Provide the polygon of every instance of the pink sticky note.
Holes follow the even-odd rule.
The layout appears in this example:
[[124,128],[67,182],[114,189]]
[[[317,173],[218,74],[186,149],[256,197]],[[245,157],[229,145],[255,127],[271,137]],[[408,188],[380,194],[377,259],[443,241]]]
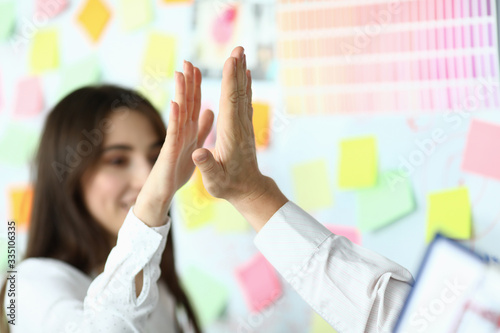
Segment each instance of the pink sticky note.
[[361,235],[359,231],[356,227],[346,226],[342,225],[338,225],[326,224],[325,227],[330,230],[334,234],[343,236],[347,238],[351,241],[356,244],[361,245]]
[[42,17],[52,18],[56,16],[66,8],[68,4],[68,0],[56,0],[58,1],[50,0],[37,0],[36,7],[36,11],[37,15],[41,18]]
[[40,81],[39,77],[27,77],[19,81],[17,88],[17,95],[15,107],[15,114],[21,116],[33,116],[39,113],[43,108],[43,99]]
[[462,163],[462,168],[463,170],[500,180],[500,152],[498,149],[498,142],[500,142],[500,125],[485,122],[478,120],[472,120],[469,131],[466,146]]
[[236,16],[237,12],[235,7],[231,7],[227,9],[220,15],[215,19],[212,29],[213,36],[215,41],[220,44],[227,43],[231,38],[233,34]]
[[265,258],[262,254],[258,253],[250,261],[236,269],[236,277],[242,289],[249,307],[252,312],[257,312],[270,305],[279,297],[282,295],[282,288],[276,272],[273,267]]

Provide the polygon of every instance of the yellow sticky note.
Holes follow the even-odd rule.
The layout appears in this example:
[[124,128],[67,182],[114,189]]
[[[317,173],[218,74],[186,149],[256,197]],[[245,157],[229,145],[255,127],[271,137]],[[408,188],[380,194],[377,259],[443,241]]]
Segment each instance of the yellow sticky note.
[[189,4],[193,2],[195,0],[163,0],[164,3],[171,4],[177,4],[175,3],[182,4]]
[[439,232],[448,237],[456,239],[469,239],[471,236],[471,208],[467,188],[464,187],[428,194],[427,226],[426,241],[428,242],[433,239],[434,235]]
[[30,57],[30,68],[33,73],[37,74],[47,70],[56,69],[59,65],[58,35],[57,30],[53,29],[48,30],[42,30],[37,32],[34,37]]
[[83,7],[82,11],[78,14],[78,21],[86,31],[89,35],[93,42],[97,41],[101,35],[104,29],[110,18],[111,14],[110,10],[106,6],[102,1],[98,0],[88,0]]
[[161,113],[163,113],[167,104],[168,99],[168,95],[166,91],[162,86],[158,86],[153,89],[146,88],[146,86],[142,85],[137,88],[138,91],[153,104],[154,107]]
[[242,232],[246,232],[250,229],[250,225],[245,219],[231,204],[224,200],[217,199],[215,203],[216,209],[215,207],[216,214],[214,218],[214,222],[216,230],[220,233]]
[[265,103],[257,103],[252,103],[253,107],[253,124],[255,136],[256,144],[256,148],[262,148],[267,147],[269,143],[270,131],[270,108],[269,104]]
[[208,194],[203,185],[200,172],[196,169],[195,173],[188,183],[183,186],[178,192],[178,206],[185,224],[188,229],[194,229],[202,226],[214,221],[215,211],[214,198]]
[[141,27],[151,22],[152,21],[153,13],[151,0],[120,0],[120,15],[122,28],[126,31],[130,31]]
[[150,34],[147,42],[146,51],[143,63],[143,70],[144,74],[153,79],[172,78],[174,73],[176,49],[176,40],[174,36],[167,35],[155,32]]
[[337,333],[337,331],[332,327],[320,316],[315,312],[313,312],[312,323],[310,333]]
[[298,205],[302,207],[303,209],[311,211],[331,207],[333,203],[333,197],[329,179],[327,165],[325,160],[317,160],[296,165],[293,167],[292,172],[295,196]]
[[346,189],[351,189],[375,186],[377,179],[377,158],[376,141],[375,137],[369,136],[343,140],[340,144],[339,179],[338,178],[339,187]]
[[33,197],[33,191],[32,186],[29,185],[25,186],[17,186],[9,188],[10,208],[10,214],[8,218],[10,220],[14,220],[19,231],[20,230],[27,229],[29,226],[29,222],[31,214],[32,205]]

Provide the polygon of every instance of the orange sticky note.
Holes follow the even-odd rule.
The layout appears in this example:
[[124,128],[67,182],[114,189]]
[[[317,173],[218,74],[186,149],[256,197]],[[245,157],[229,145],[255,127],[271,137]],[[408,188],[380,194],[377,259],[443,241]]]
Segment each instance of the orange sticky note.
[[8,217],[9,220],[13,220],[16,222],[16,226],[20,229],[27,229],[29,226],[29,222],[31,214],[32,205],[33,197],[33,188],[29,185],[27,186],[17,186],[9,188],[10,208],[10,214]]
[[270,130],[270,105],[266,103],[252,102],[253,108],[253,122],[256,144],[257,148],[263,148],[269,146]]
[[105,27],[109,20],[111,15],[110,11],[102,1],[98,0],[88,0],[85,4],[82,10],[78,16],[78,21],[89,35],[94,43],[97,41],[101,35]]

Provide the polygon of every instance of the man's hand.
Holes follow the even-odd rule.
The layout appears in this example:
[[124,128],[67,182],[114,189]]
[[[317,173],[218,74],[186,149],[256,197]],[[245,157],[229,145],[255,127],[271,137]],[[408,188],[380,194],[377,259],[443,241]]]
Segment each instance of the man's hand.
[[202,175],[204,185],[209,193],[216,197],[225,199],[231,203],[251,224],[258,231],[267,221],[287,200],[272,180],[261,174],[257,163],[255,141],[252,121],[253,111],[252,106],[251,73],[246,68],[246,57],[242,47],[237,47],[232,51],[231,55],[226,61],[223,68],[223,73],[219,115],[217,120],[216,143],[213,153],[204,148],[198,149],[193,153],[193,160],[200,170]]

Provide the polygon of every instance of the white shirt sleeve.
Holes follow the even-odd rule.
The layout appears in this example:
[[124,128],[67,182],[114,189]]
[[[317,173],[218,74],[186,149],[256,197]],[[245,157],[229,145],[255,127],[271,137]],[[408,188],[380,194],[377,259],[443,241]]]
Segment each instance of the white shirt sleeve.
[[[118,234],[117,243],[110,253],[105,264],[104,271],[93,280],[87,290],[81,291],[77,286],[82,285],[78,279],[86,279],[85,275],[65,263],[47,265],[46,269],[40,264],[41,260],[33,260],[36,264],[30,264],[29,258],[23,268],[23,262],[18,266],[19,285],[19,316],[15,326],[10,326],[12,333],[25,332],[61,332],[68,333],[93,332],[143,332],[148,317],[153,311],[159,298],[157,281],[161,273],[159,265],[170,228],[170,219],[165,225],[158,227],[149,227],[136,217],[131,207]],[[140,295],[136,298],[135,277],[143,269],[143,285]]]
[[295,204],[289,201],[279,209],[259,232],[254,240],[255,244],[265,257],[294,288],[306,302],[334,328],[340,332],[391,332],[397,321],[398,316],[413,282],[412,276],[405,268],[378,254],[355,244],[344,237],[334,234]]

